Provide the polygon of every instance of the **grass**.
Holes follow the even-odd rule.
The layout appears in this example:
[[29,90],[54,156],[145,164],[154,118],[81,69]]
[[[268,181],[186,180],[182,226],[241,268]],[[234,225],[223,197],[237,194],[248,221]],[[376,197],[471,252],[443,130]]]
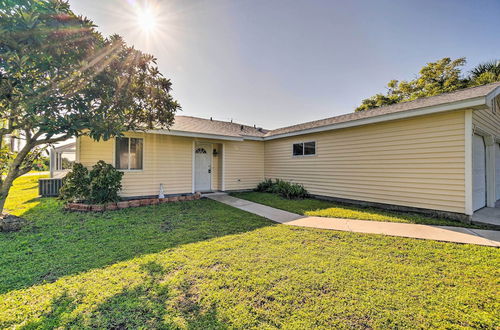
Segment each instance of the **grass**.
[[433,225],[456,226],[474,228],[482,228],[481,226],[469,224],[447,219],[430,217],[414,213],[390,211],[371,207],[361,207],[310,198],[293,200],[283,198],[275,194],[256,192],[239,192],[230,194],[233,196],[280,209],[303,215],[335,218],[354,219],[389,222],[410,223]]
[[64,213],[55,199],[33,199],[36,178],[20,178],[17,183],[7,206],[33,222],[20,233],[0,234],[0,327],[51,328],[148,328],[180,329],[275,328],[499,328],[500,249],[479,246],[291,227],[273,224],[264,219],[209,200],[192,201],[96,214]]

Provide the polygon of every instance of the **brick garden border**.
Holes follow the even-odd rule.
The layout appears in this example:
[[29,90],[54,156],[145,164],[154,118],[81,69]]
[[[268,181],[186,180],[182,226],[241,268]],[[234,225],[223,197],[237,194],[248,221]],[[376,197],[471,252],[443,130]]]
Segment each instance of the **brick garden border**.
[[65,205],[65,210],[71,211],[82,212],[96,212],[111,211],[128,208],[162,204],[182,201],[186,201],[197,200],[201,198],[200,192],[195,194],[189,195],[175,196],[163,198],[156,198],[136,199],[121,201],[115,203],[101,204],[69,203]]

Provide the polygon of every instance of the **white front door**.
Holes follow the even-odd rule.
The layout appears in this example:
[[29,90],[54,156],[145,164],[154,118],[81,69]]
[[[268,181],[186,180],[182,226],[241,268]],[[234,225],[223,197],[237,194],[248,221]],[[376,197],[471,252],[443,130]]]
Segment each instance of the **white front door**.
[[495,144],[495,148],[496,168],[496,199],[499,200],[500,200],[500,144]]
[[473,179],[473,209],[474,211],[486,206],[486,154],[485,145],[483,137],[478,135],[473,135],[473,155],[472,160],[473,164],[472,168],[473,172],[472,181]]
[[203,144],[195,144],[195,192],[204,192],[211,191],[211,160],[212,156],[211,151],[211,144]]

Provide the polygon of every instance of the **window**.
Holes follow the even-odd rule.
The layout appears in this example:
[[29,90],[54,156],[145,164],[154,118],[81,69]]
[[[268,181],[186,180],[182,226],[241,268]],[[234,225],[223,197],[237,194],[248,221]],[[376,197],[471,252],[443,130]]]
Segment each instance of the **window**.
[[116,168],[124,170],[141,170],[143,167],[143,139],[137,138],[116,138]]
[[315,155],[316,153],[316,144],[315,140],[310,142],[306,142],[294,143],[293,146],[293,156],[304,156]]

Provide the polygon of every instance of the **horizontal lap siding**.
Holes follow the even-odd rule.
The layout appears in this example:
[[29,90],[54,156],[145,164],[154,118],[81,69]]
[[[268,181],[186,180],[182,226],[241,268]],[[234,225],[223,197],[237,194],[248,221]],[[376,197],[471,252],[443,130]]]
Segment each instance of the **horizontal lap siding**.
[[[149,134],[138,134],[125,134],[128,136],[140,137],[144,138],[144,147],[143,170],[137,171],[125,171],[122,183],[123,188],[120,195],[124,197],[154,195],[158,195],[160,184],[164,184],[164,190],[166,194],[189,193],[192,191],[192,153],[193,143],[191,138],[176,137],[167,135]],[[79,148],[80,162],[89,168],[99,160],[103,160],[114,165],[114,139],[104,142],[96,142],[87,137],[81,137],[79,143]]]
[[223,151],[224,155],[224,172],[225,190],[231,190],[252,189],[256,187],[258,183],[264,179],[264,142],[252,141],[245,141],[243,142],[225,142]]
[[482,110],[477,110],[473,112],[473,125],[480,128],[484,131],[490,134],[492,134],[498,138],[500,138],[500,113],[494,113],[489,109]]
[[[464,131],[465,120],[464,111],[432,115],[313,134],[267,141],[265,143],[265,178],[279,178],[303,184],[313,194],[342,198],[463,213],[465,196],[464,170]],[[301,141],[317,141],[317,155],[308,157],[291,157],[292,143]]]

